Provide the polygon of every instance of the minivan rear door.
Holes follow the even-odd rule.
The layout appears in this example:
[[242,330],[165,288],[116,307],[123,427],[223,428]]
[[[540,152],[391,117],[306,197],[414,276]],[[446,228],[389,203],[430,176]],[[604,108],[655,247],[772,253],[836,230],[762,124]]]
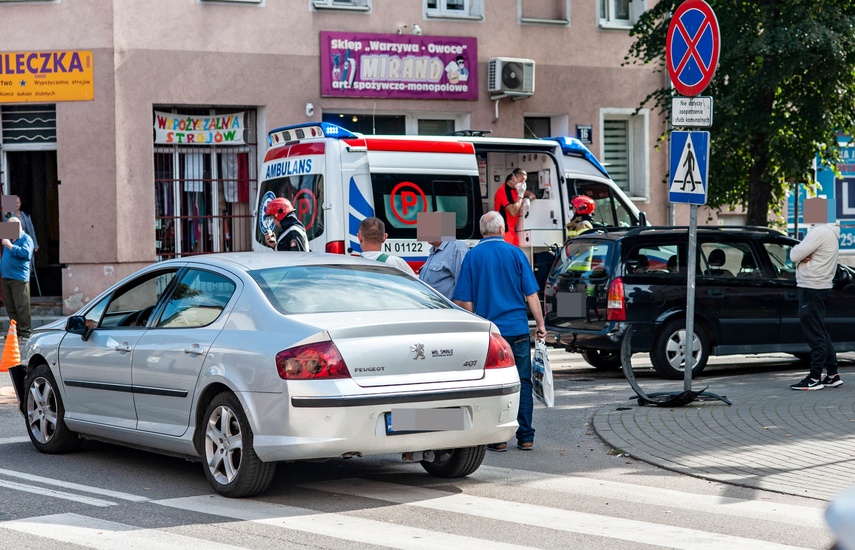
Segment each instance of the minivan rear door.
[[568,329],[572,328],[596,331],[605,327],[607,303],[608,285],[612,274],[609,268],[612,249],[617,247],[612,239],[570,239],[563,246],[554,264],[545,288],[544,297],[546,324],[558,328]]

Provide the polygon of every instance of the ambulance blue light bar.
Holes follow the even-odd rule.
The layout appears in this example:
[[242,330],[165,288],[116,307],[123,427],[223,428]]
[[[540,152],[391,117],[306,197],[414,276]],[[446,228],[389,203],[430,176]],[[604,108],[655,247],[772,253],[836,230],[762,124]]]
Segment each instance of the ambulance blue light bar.
[[311,122],[287,126],[274,129],[268,132],[268,146],[305,139],[329,138],[346,139],[356,138],[360,137],[344,128],[325,122]]
[[609,176],[606,170],[598,160],[582,142],[576,138],[564,136],[565,137],[548,137],[542,139],[556,141],[561,145],[563,154],[569,156],[575,156],[585,158],[607,177]]

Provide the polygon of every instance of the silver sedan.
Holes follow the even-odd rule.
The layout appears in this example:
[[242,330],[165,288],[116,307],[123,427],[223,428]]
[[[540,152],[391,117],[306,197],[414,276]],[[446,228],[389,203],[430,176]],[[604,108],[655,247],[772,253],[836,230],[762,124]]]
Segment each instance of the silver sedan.
[[300,253],[231,253],[172,260],[153,264],[110,288],[73,316],[35,331],[24,351],[22,363],[11,371],[31,442],[42,453],[70,452],[82,436],[202,460],[208,480],[218,493],[234,497],[254,495],[269,487],[277,462],[400,453],[404,460],[418,461],[428,473],[441,477],[464,477],[481,466],[486,444],[508,440],[516,430],[519,382],[511,350],[492,323],[458,308],[422,282],[380,262],[337,255]]

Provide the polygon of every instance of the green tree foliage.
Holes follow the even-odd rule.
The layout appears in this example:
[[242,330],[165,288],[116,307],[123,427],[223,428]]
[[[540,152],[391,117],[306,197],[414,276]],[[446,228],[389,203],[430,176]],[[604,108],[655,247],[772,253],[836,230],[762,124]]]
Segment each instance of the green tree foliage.
[[[708,205],[715,208],[726,208],[733,205],[747,207],[747,223],[766,226],[770,215],[780,215],[787,189],[793,189],[793,182],[813,182],[812,163],[817,152],[825,164],[836,165],[841,158],[836,136],[855,131],[855,0],[706,0],[716,13],[721,35],[721,51],[718,69],[711,83],[703,93],[713,97],[713,119],[709,173]],[[661,0],[645,13],[632,30],[635,40],[626,59],[627,63],[650,64],[667,73],[665,62],[666,37],[672,14],[683,0]],[[652,104],[670,120],[671,97],[678,94],[668,87],[651,92],[641,106]]]

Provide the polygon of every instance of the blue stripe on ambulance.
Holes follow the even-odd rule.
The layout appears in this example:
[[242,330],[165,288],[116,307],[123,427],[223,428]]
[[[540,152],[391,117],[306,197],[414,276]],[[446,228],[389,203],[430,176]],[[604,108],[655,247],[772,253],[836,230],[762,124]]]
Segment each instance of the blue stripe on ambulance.
[[362,252],[361,247],[356,236],[358,232],[361,221],[366,218],[375,216],[375,212],[373,208],[357,186],[355,179],[352,176],[349,183],[349,198],[348,235],[350,246],[355,252]]

